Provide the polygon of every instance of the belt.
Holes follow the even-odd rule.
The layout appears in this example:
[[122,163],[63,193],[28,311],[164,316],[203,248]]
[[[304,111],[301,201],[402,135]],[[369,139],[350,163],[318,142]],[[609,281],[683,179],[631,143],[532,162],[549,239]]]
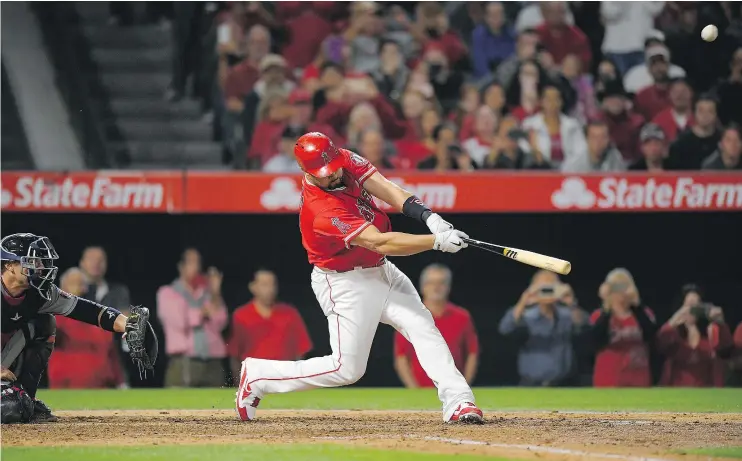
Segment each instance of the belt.
[[387,262],[386,258],[382,258],[379,262],[373,265],[365,266],[357,266],[351,269],[343,270],[334,270],[323,268],[318,266],[314,266],[321,271],[327,273],[344,273],[352,271],[372,268],[381,267]]

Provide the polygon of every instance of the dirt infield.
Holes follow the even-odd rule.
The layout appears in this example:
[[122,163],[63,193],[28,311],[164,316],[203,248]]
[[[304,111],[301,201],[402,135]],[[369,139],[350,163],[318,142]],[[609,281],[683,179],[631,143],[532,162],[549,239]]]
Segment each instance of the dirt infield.
[[708,457],[678,454],[675,450],[712,446],[742,445],[742,414],[504,412],[490,413],[484,426],[443,425],[439,413],[414,411],[315,411],[267,410],[259,412],[259,420],[248,423],[238,422],[233,412],[221,410],[175,411],[91,411],[59,412],[61,419],[59,423],[2,427],[2,446],[79,445],[109,444],[122,445],[155,445],[221,443],[329,443],[448,454],[477,453],[517,458],[567,460],[579,459],[654,460],[700,460]]

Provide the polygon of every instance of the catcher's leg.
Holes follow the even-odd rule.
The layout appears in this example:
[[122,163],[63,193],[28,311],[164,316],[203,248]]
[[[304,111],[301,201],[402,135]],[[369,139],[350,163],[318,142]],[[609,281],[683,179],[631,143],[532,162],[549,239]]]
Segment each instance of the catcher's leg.
[[443,421],[451,421],[459,406],[465,403],[474,403],[474,397],[470,387],[461,373],[456,367],[448,346],[435,324],[431,313],[424,305],[410,279],[393,264],[387,263],[386,267],[392,288],[381,321],[397,329],[413,346],[422,367],[438,389],[438,395],[443,405]]
[[57,417],[52,414],[50,409],[41,401],[36,399],[36,394],[42,373],[46,368],[54,348],[56,329],[56,318],[50,314],[40,314],[33,322],[34,335],[28,343],[20,358],[16,375],[18,381],[34,401],[35,407],[32,422],[49,422],[56,421]]
[[321,387],[333,387],[351,384],[359,380],[365,372],[371,346],[380,318],[382,308],[389,290],[389,285],[384,276],[383,267],[362,269],[343,273],[325,273],[316,268],[312,274],[312,286],[322,309],[327,317],[332,355],[299,361],[277,361],[248,358],[243,362],[236,404],[238,414],[242,420],[253,419],[258,400],[266,394],[304,390]]

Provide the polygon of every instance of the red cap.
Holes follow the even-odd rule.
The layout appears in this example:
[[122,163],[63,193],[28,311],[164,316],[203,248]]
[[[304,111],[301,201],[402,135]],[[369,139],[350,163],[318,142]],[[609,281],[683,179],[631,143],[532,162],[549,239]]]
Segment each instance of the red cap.
[[296,161],[303,171],[319,178],[323,178],[329,176],[343,166],[345,161],[328,136],[318,132],[311,132],[303,135],[297,140],[294,150]]

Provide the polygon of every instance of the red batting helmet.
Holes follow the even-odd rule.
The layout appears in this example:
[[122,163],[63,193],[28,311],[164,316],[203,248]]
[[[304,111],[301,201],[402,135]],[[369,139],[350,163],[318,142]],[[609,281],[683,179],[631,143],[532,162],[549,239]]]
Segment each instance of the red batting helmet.
[[329,176],[343,166],[344,161],[342,156],[328,136],[318,132],[311,132],[305,134],[298,139],[294,148],[295,157],[298,164],[304,172],[308,173],[315,177],[322,178]]

